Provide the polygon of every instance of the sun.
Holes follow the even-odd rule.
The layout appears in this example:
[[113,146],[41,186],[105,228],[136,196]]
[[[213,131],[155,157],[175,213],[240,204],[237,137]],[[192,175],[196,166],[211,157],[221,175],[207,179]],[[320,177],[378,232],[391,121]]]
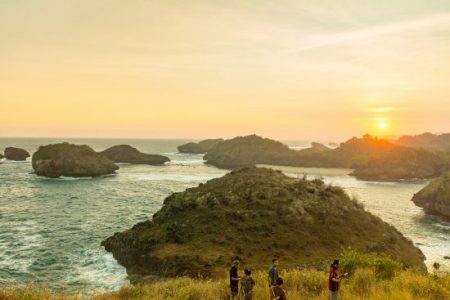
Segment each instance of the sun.
[[379,117],[374,119],[375,123],[375,127],[379,130],[386,131],[389,126],[389,124],[386,118]]
[[385,129],[387,127],[387,123],[382,121],[378,122],[377,123],[377,127],[380,129]]

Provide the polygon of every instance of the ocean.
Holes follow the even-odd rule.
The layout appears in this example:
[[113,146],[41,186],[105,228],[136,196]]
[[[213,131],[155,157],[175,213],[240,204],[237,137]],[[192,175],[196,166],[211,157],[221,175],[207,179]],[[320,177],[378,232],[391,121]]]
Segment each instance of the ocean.
[[[0,138],[0,149],[10,146],[25,148],[31,153],[41,145],[65,141],[78,144],[86,144],[99,151],[114,145],[129,144],[146,153],[163,154],[172,160],[167,166],[156,166],[121,164],[117,175],[99,178],[73,178],[49,179],[33,175],[30,160],[23,162],[2,161],[0,165],[0,286],[9,286],[13,284],[33,284],[46,286],[54,291],[80,292],[112,291],[128,283],[126,272],[100,245],[101,241],[119,231],[125,230],[137,223],[149,219],[162,205],[164,198],[174,192],[179,192],[213,178],[222,176],[228,171],[205,165],[201,155],[177,153],[176,147],[187,140],[139,139],[132,140],[118,139]],[[275,167],[292,176],[307,176],[311,178],[321,178],[328,183],[343,187],[349,195],[363,203],[366,209],[394,226],[420,248],[427,258],[426,263],[430,270],[433,263],[438,262],[446,269],[450,269],[450,261],[443,256],[450,256],[450,224],[437,217],[427,215],[410,201],[413,194],[426,185],[427,181],[413,182],[374,182],[358,180],[349,175],[349,170],[337,169]],[[291,147],[307,147],[307,142],[287,142]]]

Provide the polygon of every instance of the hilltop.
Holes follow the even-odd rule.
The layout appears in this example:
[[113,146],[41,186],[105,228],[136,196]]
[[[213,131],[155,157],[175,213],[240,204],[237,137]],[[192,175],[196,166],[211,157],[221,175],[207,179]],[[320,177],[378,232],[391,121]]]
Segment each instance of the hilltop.
[[328,186],[319,180],[310,181],[292,178],[271,169],[253,167],[236,171],[180,193],[175,193],[165,199],[163,206],[150,220],[137,224],[131,229],[115,234],[102,242],[106,250],[112,252],[117,261],[125,267],[133,280],[138,281],[148,275],[170,277],[185,275],[215,277],[221,274],[224,267],[236,258],[256,270],[263,270],[274,256],[281,256],[286,269],[329,260],[340,253],[342,249],[348,247],[365,252],[385,253],[402,262],[404,266],[425,270],[422,252],[393,227],[364,210],[362,206],[352,199],[339,187]]

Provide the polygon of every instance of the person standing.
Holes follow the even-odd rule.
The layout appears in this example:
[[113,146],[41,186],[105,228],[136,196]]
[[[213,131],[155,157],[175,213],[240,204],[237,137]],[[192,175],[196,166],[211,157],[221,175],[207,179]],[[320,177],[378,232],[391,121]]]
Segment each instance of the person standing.
[[278,268],[279,262],[278,258],[274,258],[272,261],[272,266],[269,270],[268,275],[269,283],[269,287],[276,285],[277,280],[279,276],[278,273]]
[[251,275],[253,273],[249,270],[245,268],[244,273],[245,275],[241,278],[240,282],[241,286],[240,291],[240,300],[252,300],[252,295],[253,287],[255,286],[255,282]]
[[230,282],[231,296],[231,300],[237,300],[239,289],[239,281],[240,279],[238,275],[238,270],[240,263],[238,260],[235,260],[229,272]]
[[339,264],[339,260],[334,260],[331,266],[331,267],[329,275],[329,284],[330,296],[330,300],[338,300],[339,298],[339,288],[341,279],[347,274],[341,274],[338,272]]

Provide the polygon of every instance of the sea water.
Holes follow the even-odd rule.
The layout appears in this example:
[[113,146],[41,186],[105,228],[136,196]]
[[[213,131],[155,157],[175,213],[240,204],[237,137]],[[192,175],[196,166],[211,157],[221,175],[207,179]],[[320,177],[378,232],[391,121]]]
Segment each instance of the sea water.
[[[113,257],[100,246],[101,241],[119,231],[125,230],[137,223],[149,219],[162,205],[164,198],[174,192],[179,192],[213,178],[223,176],[227,171],[205,165],[201,155],[177,153],[176,146],[185,143],[185,140],[54,139],[21,139],[1,138],[0,149],[10,146],[21,147],[33,152],[41,145],[64,141],[80,144],[87,144],[98,151],[120,144],[130,144],[143,152],[166,155],[172,160],[167,166],[121,164],[117,175],[100,178],[73,178],[49,179],[34,175],[29,158],[26,162],[3,161],[0,165],[0,286],[32,283],[45,286],[57,291],[80,292],[105,291],[117,289],[128,282],[125,269],[116,262]],[[365,205],[366,209],[394,226],[417,245],[426,254],[428,266],[437,261],[444,265],[449,265],[443,256],[450,255],[450,224],[436,217],[426,215],[410,201],[412,195],[426,185],[426,181],[410,183],[360,181],[348,175],[348,170],[336,169],[281,168],[288,176],[301,176],[305,174],[310,178],[321,177],[328,183],[342,186],[347,192]]]

